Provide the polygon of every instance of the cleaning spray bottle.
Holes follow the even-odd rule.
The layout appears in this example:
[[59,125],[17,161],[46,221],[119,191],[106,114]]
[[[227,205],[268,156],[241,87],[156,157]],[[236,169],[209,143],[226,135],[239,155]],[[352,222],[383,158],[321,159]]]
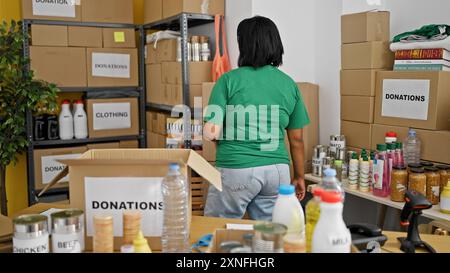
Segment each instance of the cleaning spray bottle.
[[147,239],[144,238],[142,231],[140,231],[136,239],[133,241],[135,253],[152,253],[152,251],[149,246]]

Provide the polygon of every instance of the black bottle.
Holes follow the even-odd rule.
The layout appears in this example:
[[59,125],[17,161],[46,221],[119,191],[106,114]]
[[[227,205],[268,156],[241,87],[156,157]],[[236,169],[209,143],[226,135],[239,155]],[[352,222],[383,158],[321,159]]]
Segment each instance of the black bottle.
[[54,115],[48,115],[46,119],[47,139],[50,140],[58,140],[59,138],[59,132],[58,117]]
[[46,120],[46,119],[44,116],[40,115],[38,116],[33,117],[34,120],[33,121],[34,126],[33,130],[34,140],[37,141],[43,141],[47,139]]

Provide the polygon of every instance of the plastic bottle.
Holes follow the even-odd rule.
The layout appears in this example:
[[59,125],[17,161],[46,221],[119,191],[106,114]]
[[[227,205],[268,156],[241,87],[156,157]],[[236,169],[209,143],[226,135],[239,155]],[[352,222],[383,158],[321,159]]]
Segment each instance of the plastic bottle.
[[358,155],[357,153],[353,153],[349,165],[349,169],[348,184],[349,188],[355,190],[358,188],[359,168],[359,164]]
[[388,132],[386,133],[385,142],[387,144],[392,143],[396,143],[397,141],[397,134],[394,132]]
[[450,214],[450,178],[447,184],[441,194],[440,201],[441,199],[440,208],[441,212],[446,214]]
[[305,229],[304,216],[303,209],[299,201],[295,195],[295,187],[292,185],[281,185],[279,191],[279,195],[274,207],[273,213],[272,222],[285,225],[288,229],[287,233],[303,233]]
[[189,215],[188,210],[188,188],[186,179],[180,172],[180,165],[174,163],[169,165],[169,171],[166,177],[163,179],[162,188],[164,207],[163,231],[162,236],[162,249],[163,253],[190,253],[189,238],[189,224],[188,220]]
[[135,253],[152,253],[152,252],[148,244],[147,238],[146,240],[144,237],[142,231],[140,231],[137,237],[133,242],[134,250]]
[[388,171],[387,175],[388,181],[388,185],[391,185],[391,174],[393,170],[393,167],[397,165],[395,153],[397,144],[393,143],[389,143],[388,145],[387,143],[387,151],[388,167]]
[[320,217],[314,231],[312,243],[312,253],[351,253],[351,235],[343,219],[342,212],[343,214],[343,204],[340,202],[342,198],[339,193],[333,192],[325,192],[322,193],[320,209]]
[[335,160],[334,163],[334,167],[337,173],[337,177],[341,182],[343,179],[343,164],[342,160]]
[[386,151],[388,147],[384,144],[377,144],[377,153],[374,162],[374,167],[372,180],[373,182],[373,192],[375,196],[383,197],[387,197],[390,193],[390,186],[388,183],[388,165]]
[[360,162],[359,181],[359,190],[363,192],[369,192],[370,190],[369,178],[370,174],[370,163],[367,156],[364,156],[363,160]]
[[401,142],[397,142],[395,155],[396,157],[397,166],[406,166],[404,159],[403,148],[403,143]]
[[370,155],[369,166],[369,191],[373,192],[373,169],[375,157],[375,151],[371,151]]
[[311,253],[312,247],[312,239],[315,227],[319,219],[320,215],[320,206],[321,194],[323,193],[323,189],[319,187],[315,187],[312,192],[314,197],[314,198],[309,201],[306,206],[306,239],[307,253]]
[[70,102],[66,100],[67,101],[64,101],[61,107],[61,112],[59,116],[59,127],[60,139],[63,140],[70,140],[74,138],[74,121],[72,113],[70,109]]
[[410,128],[408,135],[408,136],[404,143],[404,155],[406,163],[407,164],[416,164],[420,163],[421,151],[421,142],[419,138],[418,138],[415,130],[411,129]]
[[342,202],[344,202],[345,198],[345,192],[340,182],[336,177],[336,170],[332,169],[326,169],[324,172],[324,177],[319,185],[325,191],[336,192],[340,193],[340,194],[342,198]]
[[74,130],[75,138],[78,139],[86,139],[88,136],[87,115],[84,109],[84,105],[82,101],[80,100],[75,103],[75,108],[74,106],[75,111],[74,116]]

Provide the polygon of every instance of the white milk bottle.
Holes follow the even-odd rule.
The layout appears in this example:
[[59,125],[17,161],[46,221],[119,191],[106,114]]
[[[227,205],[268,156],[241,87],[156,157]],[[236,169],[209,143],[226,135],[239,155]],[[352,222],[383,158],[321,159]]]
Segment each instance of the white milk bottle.
[[66,100],[62,104],[61,108],[61,112],[59,116],[59,129],[60,139],[63,140],[70,140],[74,138],[74,121],[72,113],[70,109],[70,102]]
[[74,124],[74,128],[75,138],[78,139],[86,139],[88,136],[87,115],[84,109],[84,106],[83,101],[80,100],[75,103]]

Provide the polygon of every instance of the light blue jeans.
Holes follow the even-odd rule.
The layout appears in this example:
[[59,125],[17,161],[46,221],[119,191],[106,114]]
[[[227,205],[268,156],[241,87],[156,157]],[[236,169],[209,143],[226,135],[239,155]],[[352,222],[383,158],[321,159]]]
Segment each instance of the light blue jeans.
[[266,221],[271,221],[274,206],[277,199],[280,185],[291,183],[290,169],[288,164],[274,165],[242,169],[236,169],[218,168],[222,176],[223,191],[219,192],[216,188],[210,186],[205,209],[205,216],[209,217],[232,218],[242,219],[247,211],[250,217],[255,220]]

